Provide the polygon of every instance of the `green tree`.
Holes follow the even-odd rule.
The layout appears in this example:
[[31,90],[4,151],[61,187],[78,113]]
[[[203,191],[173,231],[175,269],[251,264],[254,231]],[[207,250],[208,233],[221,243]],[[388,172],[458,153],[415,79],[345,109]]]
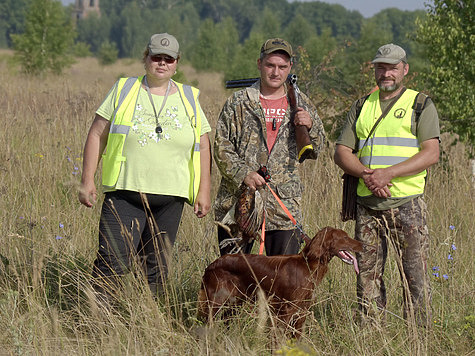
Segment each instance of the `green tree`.
[[346,38],[350,37],[355,38],[359,36],[359,32],[363,21],[363,17],[358,11],[350,11],[339,5],[328,4],[320,1],[313,1],[303,2],[297,1],[292,3],[295,9],[292,17],[299,15],[303,16],[308,22],[313,25],[318,35],[321,34],[322,30],[326,28],[331,28],[333,36]]
[[135,2],[131,2],[125,7],[121,13],[121,17],[123,20],[122,33],[120,45],[122,55],[129,58],[138,57],[142,54],[152,34],[148,28],[143,25],[144,19],[149,11],[139,7],[139,5]]
[[428,14],[427,19],[418,21],[417,40],[425,47],[425,55],[430,63],[430,68],[423,74],[430,88],[430,93],[434,100],[445,129],[456,133],[464,140],[470,142],[473,148],[475,144],[475,104],[475,93],[474,89],[475,75],[475,23],[474,19],[475,9],[473,0],[434,0],[432,6],[428,5]]
[[100,17],[95,13],[90,13],[86,18],[78,20],[76,25],[77,37],[77,42],[83,42],[89,44],[92,53],[97,54],[100,48],[101,44],[109,40],[109,34],[111,26],[108,17],[103,15]]
[[372,60],[378,48],[385,44],[393,42],[393,35],[390,23],[379,24],[375,19],[371,19],[363,23],[361,30],[361,36],[357,41],[356,45],[350,48],[351,58],[359,65]]
[[102,43],[99,49],[98,53],[98,57],[100,64],[104,65],[108,65],[112,64],[116,62],[118,58],[118,50],[116,44],[113,42],[105,41],[107,42]]
[[63,7],[59,1],[45,0],[33,0],[27,10],[25,22],[25,30],[23,34],[12,35],[13,44],[16,51],[16,55],[24,72],[37,75],[50,71],[57,74],[61,73],[63,69],[73,63],[70,53],[74,40],[75,35],[70,18],[66,16]]
[[227,17],[220,23],[216,24],[210,19],[205,20],[200,27],[197,41],[193,53],[192,64],[198,69],[206,70],[225,71],[234,58],[236,51],[236,47],[238,43],[238,34],[233,18]]
[[263,11],[261,15],[256,20],[252,28],[252,32],[258,32],[264,34],[267,38],[276,37],[282,37],[281,33],[281,24],[279,16],[276,12],[267,7]]
[[394,8],[390,8],[381,11],[369,20],[379,28],[391,33],[392,37],[391,41],[405,49],[410,65],[410,69],[411,73],[420,72],[427,63],[418,58],[418,54],[420,54],[419,45],[414,39],[414,34],[417,30],[416,23],[417,18],[423,17],[427,14],[424,10],[410,11],[404,11]]
[[285,33],[284,38],[289,41],[294,48],[297,48],[297,46],[302,46],[306,40],[316,34],[315,29],[310,24],[302,15],[298,14],[292,20],[285,29]]
[[260,49],[263,43],[268,38],[259,32],[251,32],[249,38],[245,40],[243,44],[239,45],[235,56],[230,64],[225,71],[225,80],[259,77],[259,72],[257,68],[257,61],[260,55]]
[[311,65],[318,65],[329,52],[337,47],[337,42],[336,38],[331,36],[331,29],[327,28],[323,30],[320,36],[315,35],[311,36],[305,40],[304,48],[305,48],[309,58],[308,59]]
[[25,10],[30,0],[2,0],[0,3],[0,47],[9,47],[12,45],[11,40],[11,34],[19,33],[23,31],[23,27],[25,15]]

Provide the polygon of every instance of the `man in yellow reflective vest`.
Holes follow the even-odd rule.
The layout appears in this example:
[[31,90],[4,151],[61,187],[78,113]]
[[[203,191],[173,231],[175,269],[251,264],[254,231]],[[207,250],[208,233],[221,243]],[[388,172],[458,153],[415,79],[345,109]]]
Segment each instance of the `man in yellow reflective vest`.
[[385,317],[386,293],[383,275],[387,254],[388,245],[393,246],[398,256],[397,264],[403,281],[404,299],[404,316],[420,325],[428,325],[430,318],[430,289],[427,270],[427,257],[429,249],[429,236],[426,221],[426,205],[423,198],[427,169],[439,160],[439,139],[440,133],[438,115],[434,105],[430,99],[426,100],[421,112],[415,110],[417,91],[404,88],[403,81],[409,70],[405,50],[395,44],[388,44],[379,48],[373,62],[378,89],[368,96],[360,108],[356,101],[348,113],[347,120],[337,143],[334,160],[345,172],[358,178],[355,238],[367,244],[363,252],[357,255],[360,271],[357,281],[357,293],[361,324],[366,325]]

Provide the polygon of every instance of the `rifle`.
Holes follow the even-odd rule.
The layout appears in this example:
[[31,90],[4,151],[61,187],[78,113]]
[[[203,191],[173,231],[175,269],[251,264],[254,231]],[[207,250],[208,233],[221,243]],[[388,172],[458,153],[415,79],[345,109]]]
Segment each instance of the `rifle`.
[[[299,162],[301,163],[308,158],[313,159],[317,158],[309,135],[308,130],[305,126],[295,126],[294,124]],[[294,118],[298,107],[299,107],[300,91],[297,85],[297,76],[294,74],[289,74],[287,78],[288,95],[290,108],[291,112],[290,117],[292,123],[294,122]],[[225,86],[227,89],[232,88],[239,88],[252,86],[259,78],[249,78],[247,79],[229,80],[225,82]]]

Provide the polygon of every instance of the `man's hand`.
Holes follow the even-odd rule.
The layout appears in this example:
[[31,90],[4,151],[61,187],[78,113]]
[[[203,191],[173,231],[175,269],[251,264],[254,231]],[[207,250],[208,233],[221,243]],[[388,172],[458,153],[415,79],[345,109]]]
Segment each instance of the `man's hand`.
[[298,107],[294,117],[294,124],[297,126],[304,126],[309,130],[312,128],[313,122],[311,118],[309,113],[304,109],[302,107]]
[[374,195],[381,198],[385,198],[392,197],[389,188],[393,184],[389,183],[392,177],[388,169],[370,169],[366,168],[363,171],[362,179],[367,187],[372,193]]
[[253,189],[256,190],[262,186],[265,185],[265,180],[259,173],[255,172],[251,172],[245,177],[244,182],[244,184]]
[[382,198],[387,198],[392,196],[388,188],[392,185],[388,177],[384,178],[384,174],[380,175],[384,169],[370,169],[362,165],[356,156],[352,152],[352,148],[343,145],[337,144],[334,157],[335,162],[347,173],[357,177],[361,177],[366,185],[373,195]]

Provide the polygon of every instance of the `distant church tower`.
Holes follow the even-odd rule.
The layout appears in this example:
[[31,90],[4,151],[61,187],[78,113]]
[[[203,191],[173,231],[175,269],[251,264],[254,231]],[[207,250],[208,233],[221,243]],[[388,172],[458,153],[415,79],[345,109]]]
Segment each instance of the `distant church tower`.
[[74,16],[76,20],[85,18],[91,13],[96,13],[99,17],[100,15],[99,0],[75,0]]

